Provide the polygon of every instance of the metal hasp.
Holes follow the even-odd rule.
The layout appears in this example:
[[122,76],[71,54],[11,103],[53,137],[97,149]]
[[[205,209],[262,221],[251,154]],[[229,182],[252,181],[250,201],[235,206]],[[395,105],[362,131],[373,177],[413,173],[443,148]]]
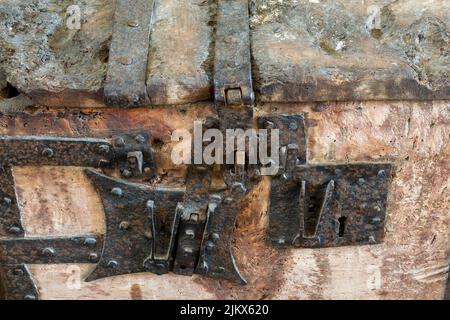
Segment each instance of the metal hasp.
[[274,246],[289,246],[310,248],[352,245],[375,244],[383,241],[387,201],[392,165],[387,163],[371,164],[318,165],[311,165],[307,163],[306,150],[307,132],[303,115],[279,115],[259,118],[260,127],[272,129],[276,128],[280,129],[280,164],[278,174],[271,179],[268,240]]
[[221,120],[223,129],[238,128],[244,129],[252,127],[253,113],[252,105],[254,101],[254,94],[252,80],[250,41],[249,6],[248,0],[219,0],[217,10],[217,19],[215,43],[214,76],[214,88],[215,102],[218,113]]
[[151,23],[152,15],[154,4],[154,0],[136,0],[132,1],[124,0],[117,0],[114,20],[112,41],[110,46],[108,66],[106,81],[104,88],[105,103],[111,106],[129,107],[141,106],[150,104],[150,99],[147,93],[146,78],[147,80],[147,67],[150,37]]

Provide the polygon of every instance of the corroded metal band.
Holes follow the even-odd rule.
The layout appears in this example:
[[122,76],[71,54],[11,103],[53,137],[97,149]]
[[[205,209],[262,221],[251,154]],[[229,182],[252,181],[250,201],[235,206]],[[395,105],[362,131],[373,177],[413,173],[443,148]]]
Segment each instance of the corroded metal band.
[[22,264],[17,265],[6,266],[0,267],[0,285],[4,285],[0,293],[3,289],[4,300],[35,300],[39,299],[39,293],[30,272],[26,266]]
[[62,238],[21,238],[0,240],[0,265],[35,264],[76,263],[96,263],[100,255],[103,242],[103,237],[96,235],[88,235],[84,236]]
[[147,66],[150,36],[151,22],[154,0],[136,0],[132,1],[124,0],[118,0],[116,6],[114,21],[112,43],[111,42],[106,82],[104,88],[104,95],[107,104],[112,106],[129,107],[147,105],[149,104],[149,99],[146,88]]
[[24,232],[21,220],[21,211],[17,200],[12,166],[5,164],[2,167],[0,163],[0,233],[0,237],[23,237]]
[[107,140],[102,139],[84,138],[70,138],[39,136],[0,136],[0,160],[11,165],[44,165],[67,166],[99,167],[109,165],[114,158],[114,150]]
[[252,82],[251,65],[250,40],[249,13],[248,0],[220,0],[218,1],[214,69],[214,82],[215,100],[217,104],[222,105],[252,105],[254,100],[254,95]]

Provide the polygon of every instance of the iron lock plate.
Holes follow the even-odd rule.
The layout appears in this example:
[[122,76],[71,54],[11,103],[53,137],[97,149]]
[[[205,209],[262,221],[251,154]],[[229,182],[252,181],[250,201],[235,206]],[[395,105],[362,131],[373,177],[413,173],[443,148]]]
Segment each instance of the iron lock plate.
[[278,173],[271,178],[269,213],[268,241],[271,245],[284,247],[288,246],[309,248],[354,245],[375,244],[383,241],[388,193],[392,169],[392,165],[388,163],[371,163],[316,165],[307,163],[307,120],[305,114],[293,114],[291,115],[272,115],[260,117],[258,121],[260,127],[271,130],[276,129],[280,130],[279,153],[280,157]]

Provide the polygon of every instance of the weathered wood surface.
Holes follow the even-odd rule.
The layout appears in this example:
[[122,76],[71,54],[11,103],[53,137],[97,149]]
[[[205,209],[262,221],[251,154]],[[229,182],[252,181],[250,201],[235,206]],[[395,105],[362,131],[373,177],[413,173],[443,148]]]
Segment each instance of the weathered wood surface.
[[[383,244],[371,246],[318,249],[279,250],[266,245],[268,181],[264,181],[248,197],[248,206],[240,213],[235,232],[234,251],[239,267],[250,283],[246,286],[238,286],[227,282],[196,276],[191,278],[171,274],[162,276],[150,274],[127,275],[85,284],[82,280],[94,265],[40,265],[30,266],[43,299],[212,299],[216,298],[273,299],[443,299],[445,290],[450,250],[450,162],[450,103],[445,101],[429,102],[396,102],[340,103],[289,105],[266,104],[258,106],[258,114],[308,112],[310,130],[308,139],[309,161],[313,163],[332,163],[392,161],[396,166],[389,198],[386,238]],[[183,182],[184,169],[172,165],[169,157],[171,148],[170,135],[174,129],[192,125],[194,118],[203,118],[213,107],[208,104],[191,106],[185,110],[170,108],[121,111],[108,109],[95,110],[89,109],[65,111],[42,108],[30,109],[28,113],[0,116],[0,133],[13,135],[46,134],[73,136],[106,136],[121,130],[145,129],[158,139],[157,156],[159,170],[164,184]],[[104,232],[103,212],[99,199],[80,168],[42,167],[22,167],[16,169],[19,199],[24,211],[24,223],[27,236],[64,235],[91,232]]]
[[[401,1],[385,0],[353,1],[303,0],[253,0],[251,4],[251,28],[255,87],[261,101],[306,101],[418,99],[441,99],[450,97],[450,53],[449,39],[450,3],[445,0],[407,0]],[[103,107],[102,91],[108,59],[114,9],[114,1],[105,0],[81,1],[59,1],[0,0],[0,69],[4,69],[9,82],[34,98],[36,103],[55,107],[68,106]],[[156,2],[151,35],[147,84],[152,103],[157,105],[190,103],[210,99],[213,85],[212,78],[216,2],[212,0],[167,0]],[[67,28],[67,8],[72,5],[80,6],[81,30]]]
[[254,13],[252,20],[253,51],[256,85],[261,101],[297,102],[302,101],[404,100],[409,99],[441,99],[450,97],[450,47],[449,43],[450,29],[450,2],[445,0],[428,1],[412,0],[397,1],[387,0],[352,1],[342,0],[289,0],[283,1],[255,0]]
[[[91,107],[103,107],[103,87],[108,59],[115,5],[114,1],[105,0],[85,1],[59,1],[0,0],[0,69],[5,70],[9,82],[24,92],[32,96],[36,103],[53,106],[77,107],[81,105]],[[210,99],[212,65],[210,56],[213,25],[209,22],[214,16],[212,9],[213,1],[170,0],[156,2],[150,45],[147,88],[155,104],[176,104]],[[81,26],[80,30],[67,28],[67,23],[71,21],[66,11],[68,7],[76,5],[80,8],[81,18]]]

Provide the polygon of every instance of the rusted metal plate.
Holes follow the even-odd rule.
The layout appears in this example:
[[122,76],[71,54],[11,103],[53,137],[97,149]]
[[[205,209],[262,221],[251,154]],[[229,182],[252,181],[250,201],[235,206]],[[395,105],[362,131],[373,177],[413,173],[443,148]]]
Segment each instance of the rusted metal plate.
[[0,237],[20,237],[24,235],[24,232],[21,220],[21,216],[19,204],[17,200],[12,166],[5,164],[0,167],[0,187],[1,185],[0,194]]
[[216,103],[223,105],[232,105],[237,104],[252,105],[254,98],[251,69],[250,41],[248,0],[219,0],[217,10],[217,20],[215,44],[214,77],[214,83],[215,99]]
[[288,175],[283,175],[272,179],[271,186],[269,221],[269,240],[271,244],[279,246],[314,247],[325,247],[351,245],[373,244],[382,242],[384,238],[384,225],[391,170],[391,164],[353,164],[355,165],[299,166]]
[[4,163],[8,163],[12,165],[44,165],[67,166],[99,167],[111,164],[114,157],[114,151],[112,146],[106,139],[52,137],[44,136],[0,136],[0,160]]
[[106,228],[106,237],[100,261],[93,273],[86,280],[91,281],[101,278],[124,274],[146,272],[151,264],[149,260],[160,260],[159,264],[155,262],[153,273],[168,273],[169,260],[174,241],[174,230],[177,226],[178,220],[176,215],[178,203],[182,203],[184,194],[183,190],[169,189],[157,189],[144,185],[127,183],[120,180],[108,177],[93,170],[85,170],[88,176],[100,194],[105,212]]
[[147,92],[146,82],[151,23],[154,1],[152,0],[137,0],[133,1],[119,0],[116,3],[116,10],[114,18],[113,35],[110,49],[107,76],[104,88],[104,93],[107,104],[113,106],[130,107],[134,106],[147,105],[150,101]]
[[0,266],[0,286],[2,283],[4,287],[3,289],[5,293],[4,296],[5,300],[35,300],[39,299],[39,293],[30,272],[26,266],[22,264],[6,266]]
[[96,263],[100,254],[103,241],[102,237],[98,235],[86,235],[84,236],[45,238],[24,238],[4,239],[0,240],[0,265],[33,264],[72,263]]

